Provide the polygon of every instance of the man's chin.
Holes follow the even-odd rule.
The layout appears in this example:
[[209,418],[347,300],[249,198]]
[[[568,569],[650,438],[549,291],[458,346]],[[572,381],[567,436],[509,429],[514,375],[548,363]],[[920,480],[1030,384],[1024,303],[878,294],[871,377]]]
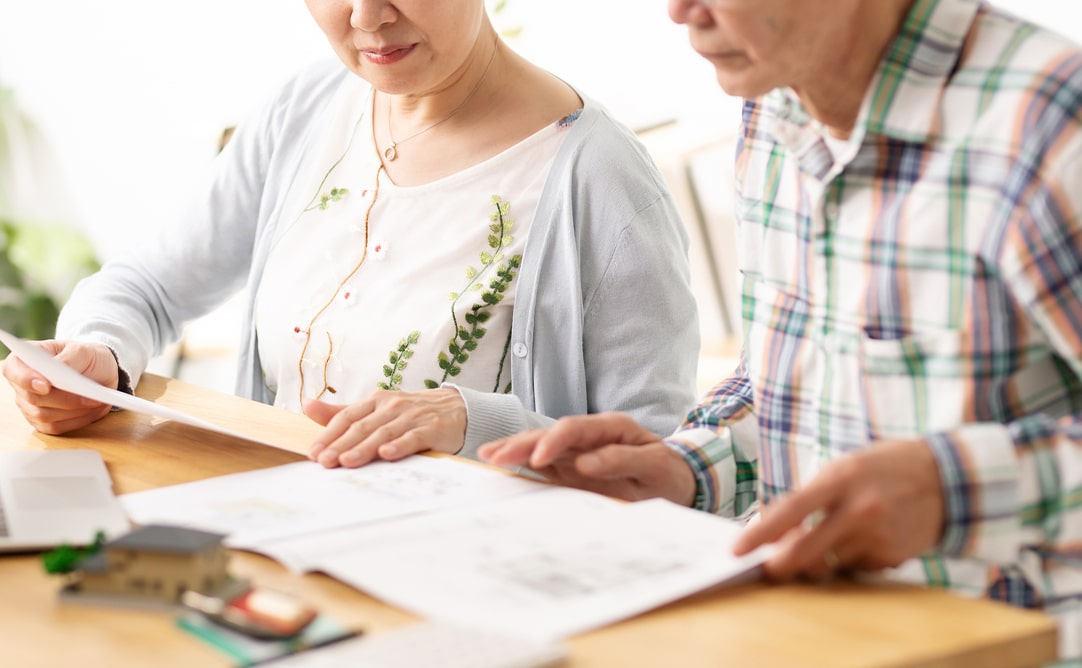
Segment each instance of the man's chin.
[[737,76],[718,70],[716,78],[719,85],[725,93],[733,97],[754,98],[764,95],[776,87],[763,81],[744,76]]

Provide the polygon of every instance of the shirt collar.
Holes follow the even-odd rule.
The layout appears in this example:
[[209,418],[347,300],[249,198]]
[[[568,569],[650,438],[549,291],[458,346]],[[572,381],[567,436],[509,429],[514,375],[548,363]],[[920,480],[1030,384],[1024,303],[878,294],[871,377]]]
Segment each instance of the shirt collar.
[[[919,143],[931,136],[937,124],[942,92],[962,55],[965,42],[982,4],[981,0],[917,0],[885,54],[866,94],[849,142],[851,150],[840,156],[845,163],[855,155],[856,149],[868,135],[879,135]],[[768,127],[775,139],[792,150],[806,171],[820,178],[828,176],[835,161],[822,140],[826,128],[811,118],[792,89],[777,89],[762,98],[762,109],[771,120]]]

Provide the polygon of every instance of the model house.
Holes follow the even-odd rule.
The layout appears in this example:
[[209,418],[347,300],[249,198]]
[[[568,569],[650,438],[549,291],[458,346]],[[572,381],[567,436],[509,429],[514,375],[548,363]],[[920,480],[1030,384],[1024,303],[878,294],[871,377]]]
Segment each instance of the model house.
[[169,525],[146,525],[105,544],[99,552],[78,561],[71,590],[80,594],[144,598],[165,603],[176,603],[184,591],[191,590],[210,595],[227,587],[232,581],[227,571],[228,553],[222,543],[223,535]]

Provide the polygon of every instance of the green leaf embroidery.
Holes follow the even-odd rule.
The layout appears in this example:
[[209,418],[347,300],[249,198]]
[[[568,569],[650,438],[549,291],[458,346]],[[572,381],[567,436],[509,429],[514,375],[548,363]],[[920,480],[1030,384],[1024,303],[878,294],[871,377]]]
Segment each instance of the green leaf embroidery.
[[[468,282],[461,292],[451,292],[451,312],[455,333],[448,343],[447,350],[450,355],[440,352],[438,359],[439,368],[445,372],[439,382],[431,381],[435,386],[461,373],[461,365],[469,360],[469,352],[475,351],[487,331],[482,325],[491,317],[487,310],[501,302],[508,287],[515,278],[514,270],[520,266],[522,256],[516,255],[503,264],[505,256],[502,250],[514,240],[510,232],[514,221],[509,217],[510,203],[496,195],[491,198],[495,210],[490,216],[489,234],[487,238],[489,249],[480,251],[481,268],[468,267],[466,271]],[[480,302],[470,307],[463,317],[465,325],[459,324],[455,310],[458,302],[463,294],[481,291]],[[486,274],[493,274],[486,285],[482,280]],[[500,374],[505,360],[501,358]]]
[[413,351],[411,347],[419,341],[420,331],[412,331],[404,338],[400,340],[397,347],[388,354],[391,365],[383,365],[383,376],[391,381],[377,383],[377,388],[385,390],[399,390],[402,382],[401,371],[407,367],[407,360],[413,356]]
[[349,190],[346,188],[340,188],[334,187],[328,193],[320,194],[320,201],[318,207],[320,210],[324,210],[328,209],[330,204],[339,201],[348,194]]

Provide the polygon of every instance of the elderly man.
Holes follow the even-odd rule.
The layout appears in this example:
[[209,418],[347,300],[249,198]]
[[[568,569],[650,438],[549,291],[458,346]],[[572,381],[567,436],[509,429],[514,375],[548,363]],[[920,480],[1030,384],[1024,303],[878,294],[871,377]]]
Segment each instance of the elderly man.
[[729,516],[749,516],[762,501],[763,516],[744,533],[738,552],[775,540],[780,549],[766,568],[772,577],[825,576],[836,570],[892,570],[891,575],[1025,606],[1041,606],[1060,617],[1063,656],[1082,656],[1082,611],[1082,301],[1082,50],[1064,39],[974,0],[669,0],[672,19],[688,26],[692,46],[715,66],[719,83],[728,93],[746,98],[736,174],[745,339],[741,365],[664,441],[615,413],[567,419],[547,431],[530,432],[485,446],[482,454],[496,464],[529,466],[561,482],[631,499],[658,496]]

